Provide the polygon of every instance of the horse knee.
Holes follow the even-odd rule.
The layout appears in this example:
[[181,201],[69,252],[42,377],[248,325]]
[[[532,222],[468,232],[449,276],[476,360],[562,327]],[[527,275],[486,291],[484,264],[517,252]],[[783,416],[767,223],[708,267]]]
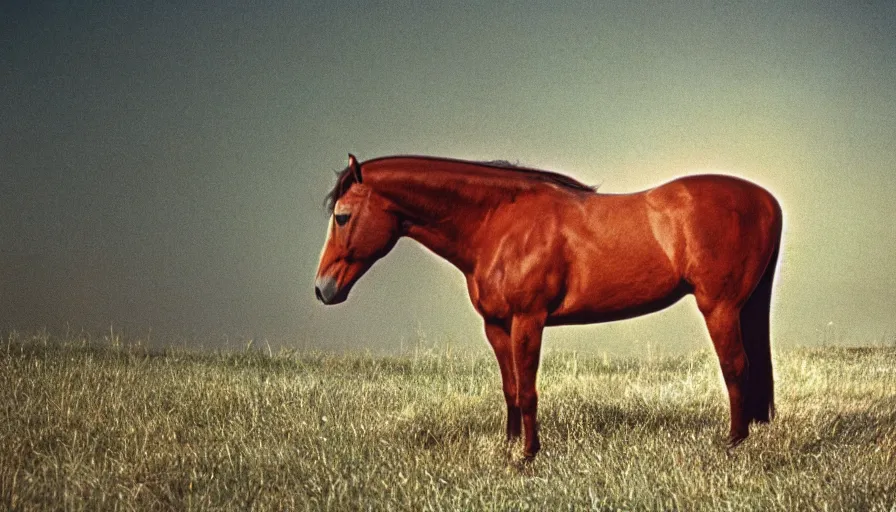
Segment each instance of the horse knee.
[[503,391],[504,391],[504,395],[506,403],[509,407],[519,407],[519,404],[516,390],[509,387],[505,387]]
[[518,403],[520,408],[523,412],[529,412],[537,410],[538,397],[537,392],[533,391],[520,392],[518,399]]

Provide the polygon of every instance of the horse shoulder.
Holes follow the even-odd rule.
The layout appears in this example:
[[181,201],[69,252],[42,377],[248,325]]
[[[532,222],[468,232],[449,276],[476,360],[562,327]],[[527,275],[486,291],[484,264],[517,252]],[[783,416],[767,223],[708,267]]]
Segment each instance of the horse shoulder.
[[485,316],[499,318],[521,312],[542,309],[552,300],[551,294],[561,287],[563,262],[558,259],[561,249],[556,235],[559,231],[558,224],[562,221],[551,211],[554,207],[550,202],[533,198],[505,205],[490,213],[487,227],[483,227],[477,238],[479,256],[472,274],[467,277],[471,300],[479,313]]

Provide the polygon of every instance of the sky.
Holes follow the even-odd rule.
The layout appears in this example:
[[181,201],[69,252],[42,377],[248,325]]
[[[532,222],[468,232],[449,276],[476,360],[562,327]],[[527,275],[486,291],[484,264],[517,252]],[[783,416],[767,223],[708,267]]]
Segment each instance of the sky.
[[[347,303],[327,309],[314,299],[313,282],[328,220],[322,201],[350,152],[363,159],[406,153],[486,160],[500,159],[563,172],[610,193],[644,190],[688,173],[721,172],[751,179],[775,193],[785,209],[785,239],[774,299],[773,332],[776,346],[896,341],[896,5],[892,2],[449,2],[235,2],[113,2],[4,2],[0,7],[0,330],[101,333],[113,329],[133,338],[214,347],[237,340],[263,339],[282,347],[385,352],[421,343],[488,348],[459,271],[411,241],[403,241],[358,283]],[[545,342],[554,348],[634,353],[703,350],[711,345],[691,297],[661,313],[616,324],[548,329]]]

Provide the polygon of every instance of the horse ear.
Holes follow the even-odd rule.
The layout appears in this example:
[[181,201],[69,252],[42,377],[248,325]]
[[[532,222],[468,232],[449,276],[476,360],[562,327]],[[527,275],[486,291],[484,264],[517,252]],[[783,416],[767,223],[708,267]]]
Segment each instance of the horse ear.
[[351,168],[353,177],[354,177],[356,183],[362,183],[361,167],[355,156],[350,153],[348,154],[349,160],[348,166]]

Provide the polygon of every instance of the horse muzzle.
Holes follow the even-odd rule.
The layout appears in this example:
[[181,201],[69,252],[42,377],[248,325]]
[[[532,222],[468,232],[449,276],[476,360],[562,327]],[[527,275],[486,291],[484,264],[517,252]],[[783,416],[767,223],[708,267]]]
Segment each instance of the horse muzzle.
[[338,304],[342,302],[346,299],[347,295],[346,293],[339,294],[339,288],[335,279],[331,277],[319,277],[315,283],[315,295],[319,301],[326,305]]

